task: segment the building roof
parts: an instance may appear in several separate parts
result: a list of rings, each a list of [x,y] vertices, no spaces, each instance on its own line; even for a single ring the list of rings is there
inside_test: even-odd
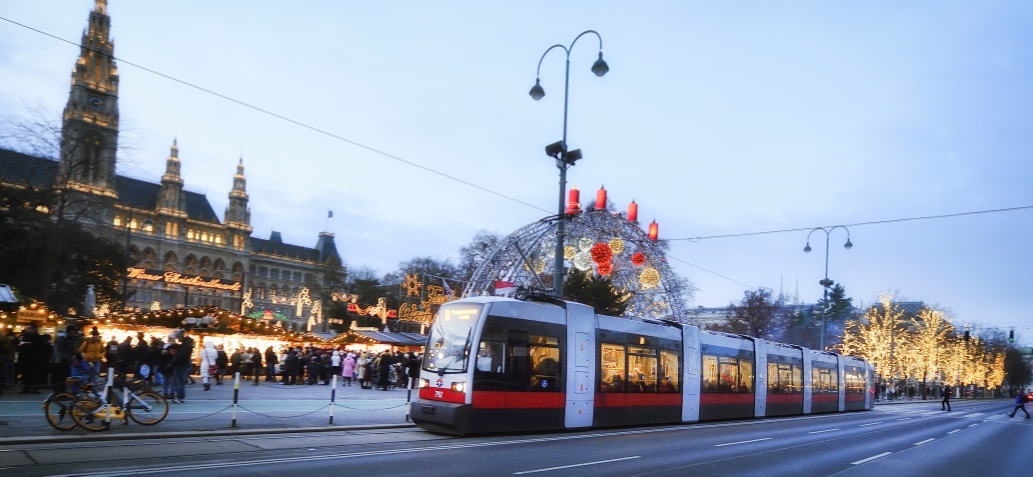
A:
[[[116,176],[116,188],[119,203],[127,206],[140,207],[153,210],[157,208],[157,201],[162,185],[124,176]],[[184,191],[187,216],[191,219],[214,223],[221,223],[218,218],[205,195],[196,192]]]
[[[297,245],[286,244],[281,241],[261,239],[251,236],[250,241],[251,247],[254,252],[276,255],[316,262],[320,260],[320,251],[316,249]]]
[[[378,331],[352,330],[347,333],[349,333],[362,336],[382,344],[388,344],[398,346],[424,346],[428,337],[414,333],[386,332]]]
[[[0,148],[0,181],[38,186],[54,186],[59,169],[58,161]],[[119,203],[127,206],[143,208],[155,210],[162,185],[120,175],[116,177],[116,189]],[[214,223],[221,223],[205,195],[196,192],[184,191],[188,218]]]
[[[4,303],[9,304],[18,303],[19,301],[15,296],[13,292],[9,286],[4,284],[0,284],[0,303]]]

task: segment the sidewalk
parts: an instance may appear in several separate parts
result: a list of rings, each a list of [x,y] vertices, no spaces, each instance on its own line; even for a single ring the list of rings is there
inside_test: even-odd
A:
[[[197,384],[186,386],[186,403],[177,404],[169,403],[169,413],[165,420],[154,426],[141,426],[130,420],[128,426],[114,420],[109,431],[93,432],[79,428],[69,431],[58,431],[46,422],[41,404],[48,394],[26,395],[7,393],[0,395],[0,444],[16,441],[39,441],[31,438],[56,438],[63,441],[62,435],[77,439],[103,436],[107,439],[114,435],[136,435],[173,432],[191,434],[275,432],[294,432],[302,430],[345,430],[353,426],[399,426],[412,425],[405,421],[407,390],[397,389],[386,391],[361,389],[358,385],[338,387],[333,412],[333,425],[329,425],[331,385],[297,385],[289,386],[261,381],[258,386],[242,381],[240,385],[236,428],[232,427],[233,384],[231,379],[220,386],[213,384],[210,391],[205,391],[196,376]],[[412,390],[413,400],[418,391]]]

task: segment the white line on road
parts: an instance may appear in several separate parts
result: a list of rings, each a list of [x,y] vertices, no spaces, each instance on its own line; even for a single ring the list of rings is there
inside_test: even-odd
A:
[[[961,417],[964,418],[973,418],[984,415],[986,413],[979,412],[977,413],[972,413]]]
[[[736,442],[720,444],[715,445],[715,447],[734,445],[748,443],[763,441],[773,439],[771,438],[759,438],[761,439],[756,439]]]
[[[835,429],[821,430],[817,431],[813,431],[809,432],[809,434],[813,434],[829,432],[839,430],[839,428],[833,428]]]
[[[931,442],[935,440],[935,438],[931,438],[918,442],[914,443],[913,445],[917,446]]]
[[[904,418],[896,419],[899,421],[909,420],[913,418],[907,417],[909,418]]]
[[[863,459],[858,461],[852,462],[852,465],[858,465],[892,454],[892,452],[885,452],[880,454]]]
[[[961,429],[956,429],[946,433],[949,435],[956,433],[961,431]]]
[[[875,425],[884,423],[881,421],[879,422],[871,423],[859,425],[859,427],[863,427]]]
[[[993,415],[984,419],[984,421],[992,421],[1000,419],[1004,417],[1003,415]]]
[[[642,456],[631,456],[628,457],[604,460],[585,463],[576,464],[561,466],[540,469],[518,472],[514,472],[513,475],[519,475],[550,471],[555,470],[572,468],[607,463],[628,460],[640,458]]]
[[[970,425],[967,427],[973,427],[977,425],[977,424],[976,425],[975,423]]]

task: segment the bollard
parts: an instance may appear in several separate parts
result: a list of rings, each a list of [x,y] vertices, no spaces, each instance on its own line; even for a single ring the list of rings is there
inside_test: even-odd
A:
[[[103,401],[108,401],[110,390],[113,385],[114,379],[114,368],[109,366],[108,370],[107,379],[101,396]],[[110,427],[112,411],[112,406],[109,401],[105,414],[105,428]]]
[[[412,390],[410,386],[407,390],[406,412],[405,421],[408,422],[410,421],[411,399],[411,394]]]
[[[235,371],[234,376],[234,390],[233,395],[232,414],[232,418],[231,427],[236,427],[237,417],[239,392],[240,380],[240,373]]]
[[[331,398],[329,416],[329,424],[332,425],[334,417],[333,412],[334,412],[335,398],[337,382],[337,376],[336,374],[332,376],[332,383]]]

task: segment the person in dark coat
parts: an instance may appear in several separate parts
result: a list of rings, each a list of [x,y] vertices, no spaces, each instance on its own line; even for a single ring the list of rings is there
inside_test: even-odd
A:
[[[392,371],[393,358],[389,352],[385,351],[380,357],[377,364],[378,378],[378,386],[382,391],[387,391],[390,385],[390,375]]]
[[[263,375],[263,355],[258,348],[252,348],[250,351],[254,367],[254,375],[253,386],[258,386],[260,377]]]
[[[134,350],[132,343],[132,337],[127,337],[124,341],[118,345],[116,359],[117,364],[116,368],[118,373],[125,375],[132,369],[135,363]]]
[[[950,398],[953,391],[950,385],[945,385],[943,388],[942,393],[941,410],[947,411],[951,411],[950,402]]]
[[[409,382],[410,389],[416,389],[418,386],[418,380],[420,373],[421,363],[414,353],[410,351],[407,363]]]
[[[308,360],[307,374],[308,373],[306,384],[311,385],[316,384],[321,373],[321,361],[319,355],[311,354]]]
[[[134,372],[134,377],[139,378],[143,378],[141,371],[141,367],[146,364],[147,356],[150,348],[143,332],[137,332],[137,338],[138,342],[134,349],[133,357],[134,359],[134,364],[133,368]]]
[[[179,347],[175,342],[175,338],[174,333],[169,335],[168,339],[168,343],[164,344],[162,348],[158,363],[158,371],[162,374],[163,397],[168,400],[175,399],[175,389],[173,381],[173,370],[171,363],[174,356]]]
[[[56,392],[64,389],[65,380],[70,376],[72,361],[77,353],[80,341],[76,325],[68,325],[64,330],[57,333],[53,349],[51,364],[51,382]]]
[[[216,380],[216,385],[222,385],[223,377],[226,375],[229,359],[224,349],[223,345],[217,345],[217,357],[215,362],[217,367]]]
[[[18,348],[18,358],[17,367],[24,389],[18,394],[40,394],[38,387],[45,385],[43,381],[44,371],[50,360],[49,347],[45,340],[38,332],[37,325],[29,323],[22,331]]]
[[[296,384],[296,380],[297,368],[299,364],[299,360],[297,354],[293,348],[289,348],[285,360],[282,385],[291,385]]]
[[[172,402],[175,403],[185,403],[185,389],[186,379],[193,365],[192,360],[192,355],[194,343],[192,338],[188,336],[180,329],[176,334],[180,345],[172,359],[169,365],[173,371],[173,381],[176,395]]]
[[[275,382],[276,370],[276,365],[279,360],[272,346],[269,346],[265,351],[266,375],[265,381],[268,382],[272,381]]]
[[[159,373],[159,364],[164,343],[161,339],[152,336],[145,360],[145,364],[150,368],[150,373],[147,379],[149,384],[157,382]]]

